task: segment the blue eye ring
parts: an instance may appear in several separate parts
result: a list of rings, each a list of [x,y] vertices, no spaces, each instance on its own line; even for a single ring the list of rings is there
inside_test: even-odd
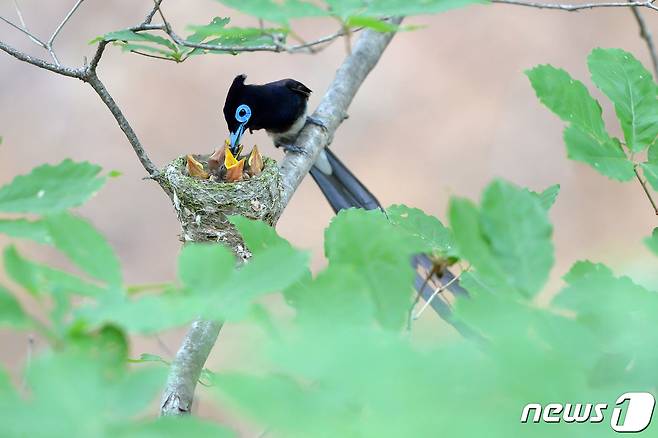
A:
[[[238,122],[243,124],[247,122],[250,118],[252,113],[251,109],[248,105],[244,104],[242,104],[237,107],[235,114],[235,118]]]

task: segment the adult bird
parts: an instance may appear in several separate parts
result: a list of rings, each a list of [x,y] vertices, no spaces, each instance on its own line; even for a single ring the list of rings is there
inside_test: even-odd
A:
[[[237,75],[229,89],[223,110],[224,116],[230,132],[230,148],[234,154],[238,152],[240,141],[244,133],[264,129],[272,139],[275,146],[293,153],[305,152],[294,144],[301,129],[309,122],[325,128],[322,122],[307,115],[308,100],[312,91],[302,83],[293,79],[285,79],[260,85],[245,84],[246,75]],[[356,207],[367,209],[381,208],[380,202],[375,197],[329,149],[324,148],[310,172],[335,212],[345,208]]]

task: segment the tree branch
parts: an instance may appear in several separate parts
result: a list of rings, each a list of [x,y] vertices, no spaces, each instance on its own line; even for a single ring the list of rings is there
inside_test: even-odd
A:
[[[218,337],[222,324],[218,322],[199,320],[193,323],[175,357],[170,369],[166,387],[162,397],[160,412],[162,416],[186,415],[190,413],[194,396],[195,388],[206,361]]]
[[[325,124],[326,129],[312,124],[307,124],[298,137],[296,145],[304,150],[305,154],[286,154],[280,166],[283,183],[282,204],[284,208],[288,203],[296,190],[317,159],[322,149],[330,144],[336,130],[346,117],[347,110],[358,90],[367,76],[379,60],[394,35],[393,33],[382,33],[371,30],[365,30],[352,49],[352,53],[348,55],[338,70],[334,79],[313,115]],[[392,19],[393,24],[399,24],[402,18]]]
[[[121,129],[130,143],[140,162],[149,175],[153,175],[159,170],[150,159],[136,134],[127,120],[121,110],[107,90],[102,82],[98,77],[94,69],[88,69],[83,80],[89,84],[93,88],[112,114],[118,123]]]
[[[640,36],[645,42],[649,51],[653,66],[654,73],[654,77],[658,79],[658,58],[655,47],[653,41],[652,35],[649,30],[643,17],[640,10],[636,7],[632,7],[631,10],[635,18],[639,28],[640,32]]]
[[[542,9],[554,9],[566,11],[577,11],[585,9],[604,8],[627,7],[646,7],[654,10],[658,10],[658,8],[653,4],[655,0],[620,2],[605,2],[597,3],[575,4],[543,3],[520,0],[490,0],[494,3],[505,4],[530,7]]]

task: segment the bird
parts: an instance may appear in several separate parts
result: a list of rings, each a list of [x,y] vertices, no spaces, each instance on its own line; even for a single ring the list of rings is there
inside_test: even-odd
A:
[[[264,129],[272,139],[275,146],[291,153],[304,153],[304,150],[294,144],[299,133],[308,122],[327,129],[323,122],[307,115],[308,99],[313,91],[299,81],[288,78],[260,85],[245,83],[247,75],[241,74],[235,77],[228,91],[223,109],[224,117],[230,133],[230,148],[232,153],[238,153],[241,138],[247,130],[251,132]],[[335,212],[346,208],[355,207],[367,209],[379,209],[384,211],[377,199],[329,148],[325,148],[309,172]]]

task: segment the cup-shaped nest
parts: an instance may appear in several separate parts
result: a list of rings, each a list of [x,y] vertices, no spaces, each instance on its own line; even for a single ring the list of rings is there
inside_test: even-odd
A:
[[[264,158],[262,173],[247,180],[235,182],[216,182],[211,179],[201,179],[188,175],[186,156],[182,156],[169,163],[162,171],[153,177],[170,196],[182,227],[181,240],[185,242],[191,241],[202,242],[212,241],[227,244],[239,257],[246,258],[249,254],[240,235],[232,224],[227,220],[228,216],[239,215],[252,219],[261,220],[273,225],[278,217],[281,203],[282,183],[276,160]],[[194,158],[200,163],[207,167],[208,155],[195,155]]]

